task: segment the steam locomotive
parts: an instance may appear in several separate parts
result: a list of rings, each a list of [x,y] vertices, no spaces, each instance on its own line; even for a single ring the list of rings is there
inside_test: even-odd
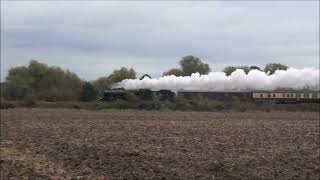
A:
[[[153,91],[150,89],[146,89],[126,90],[123,88],[118,89],[111,89],[104,91],[103,97],[99,100],[106,101],[112,101],[120,99],[123,100],[128,100],[133,97],[140,100],[149,100],[149,101],[157,99],[161,101],[173,101],[177,97],[188,99],[200,98],[221,101],[237,100],[244,101],[273,101],[279,103],[301,103],[316,102],[320,102],[320,91],[302,90],[286,90],[264,91],[202,91],[191,91],[181,90],[176,93],[170,90],[165,89],[157,91]]]

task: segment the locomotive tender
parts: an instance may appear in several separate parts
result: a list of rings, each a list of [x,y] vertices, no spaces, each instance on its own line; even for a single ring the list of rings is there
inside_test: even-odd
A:
[[[175,97],[179,97],[187,99],[201,98],[205,99],[221,101],[239,100],[244,101],[271,101],[279,103],[301,103],[316,102],[320,102],[320,91],[302,90],[285,90],[261,91],[257,90],[253,91],[192,91],[180,90],[175,93],[173,91],[164,89],[157,91],[153,91],[149,89],[145,89],[127,90],[122,88],[118,89],[114,89],[106,90],[103,96],[100,100],[105,101],[113,101],[119,99],[128,100],[127,95],[129,93],[135,97],[140,100],[152,100],[157,99],[161,101],[167,101],[165,100],[173,101]]]

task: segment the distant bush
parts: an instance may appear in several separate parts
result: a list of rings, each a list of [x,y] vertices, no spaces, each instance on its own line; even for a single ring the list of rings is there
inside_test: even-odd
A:
[[[72,107],[75,109],[80,109],[80,106],[78,105],[73,105]]]
[[[239,111],[240,109],[240,112],[246,112],[247,110],[247,108],[245,107],[240,107]]]
[[[82,101],[87,102],[96,100],[98,95],[98,91],[96,89],[90,82],[85,82],[82,86],[82,90],[80,96],[80,101]]]
[[[160,110],[161,106],[161,104],[157,102],[144,102],[139,105],[139,109],[144,110]]]
[[[18,106],[16,102],[8,101],[1,99],[0,105],[0,109],[5,109],[14,108]]]
[[[167,105],[168,107],[168,109],[175,110],[190,110],[191,108],[191,106],[188,100],[184,98],[178,97],[176,98],[174,103],[171,103]]]
[[[221,105],[215,105],[214,108],[215,109],[218,111],[221,111],[225,109],[225,107]]]
[[[23,102],[25,106],[30,107],[28,106],[32,106],[36,104],[36,99],[37,99],[35,95],[31,94],[27,94],[29,95],[26,95]]]
[[[168,101],[164,101],[154,100],[150,101],[134,100],[129,101],[123,100],[118,100],[110,102],[101,101],[83,102],[71,101],[67,101],[49,102],[39,101],[33,96],[28,96],[22,101],[9,101],[1,100],[1,108],[29,107],[48,108],[59,108],[82,109],[94,110],[111,109],[117,109],[124,110],[128,109],[139,110],[162,110],[185,111],[210,111],[225,112],[232,111],[236,112],[257,111],[271,112],[274,111],[306,111],[319,112],[320,108],[319,103],[303,104],[278,104],[266,102],[254,102],[230,101],[217,101],[206,99],[185,99],[180,97],[176,98],[174,102]]]
[[[126,92],[125,94],[125,98],[130,102],[135,102],[140,101],[138,97],[131,92]]]

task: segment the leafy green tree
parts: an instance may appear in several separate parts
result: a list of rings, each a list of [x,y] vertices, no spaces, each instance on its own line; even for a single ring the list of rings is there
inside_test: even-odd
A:
[[[8,75],[6,79],[4,91],[3,93],[6,99],[15,100],[21,100],[28,96],[33,97],[38,100],[53,101],[60,101],[75,100],[79,99],[80,94],[82,89],[82,82],[77,75],[69,71],[65,71],[58,67],[51,67],[45,64],[39,62],[35,60],[31,60],[28,67],[23,66],[17,67],[10,69]]]
[[[9,70],[8,75],[6,78],[5,86],[2,88],[3,92],[2,92],[5,98],[9,100],[13,100],[20,99],[24,98],[27,94],[33,93],[31,88],[30,85],[30,84],[32,81],[28,68],[23,66],[18,66],[20,67],[13,68]]]
[[[248,74],[250,71],[251,70],[249,66],[228,66],[223,69],[224,74],[225,72],[227,76],[229,76],[233,73],[232,72],[236,71],[236,69],[243,69],[246,74]]]
[[[184,74],[182,70],[178,68],[174,68],[172,69],[171,69],[168,71],[164,73],[163,72],[163,76],[175,75],[176,77],[181,76],[185,75]]]
[[[63,90],[63,99],[68,100],[75,100],[79,99],[80,93],[81,95],[83,81],[74,73],[73,73],[68,70],[64,72],[62,84]]]
[[[276,70],[287,70],[288,68],[288,66],[283,64],[277,63],[270,63],[265,66],[264,71],[265,73],[269,73],[270,75],[274,74]]]
[[[28,68],[29,74],[32,80],[30,82],[31,87],[35,90],[37,91],[41,89],[42,86],[43,88],[43,79],[48,76],[48,71],[49,69],[47,65],[42,63],[40,63],[35,60],[31,60],[31,61]]]
[[[111,83],[108,78],[109,77],[101,77],[99,78],[93,82],[93,87],[94,85],[95,89],[97,89],[99,95],[102,95],[104,90],[109,89],[111,87]]]
[[[253,69],[261,71],[261,68],[257,66],[250,66],[250,70],[255,70]]]
[[[104,90],[109,89],[111,85],[111,83],[108,78],[109,77],[101,77],[99,78],[92,83],[95,88],[97,89],[98,93],[101,96],[102,95]]]
[[[224,68],[223,71],[227,76],[230,76],[232,73],[233,72],[237,69],[235,66],[228,66]]]
[[[163,74],[163,76],[171,75],[180,76],[190,76],[192,73],[207,74],[210,72],[210,68],[208,64],[203,63],[198,57],[195,57],[191,55],[190,55],[182,58],[182,59],[179,63],[181,67],[182,68],[175,68],[171,69]]]
[[[129,69],[128,69],[124,67],[122,67],[122,68],[118,70],[114,70],[112,74],[109,76],[108,77],[108,78],[111,83],[115,83],[120,82],[125,79],[135,79],[136,77],[136,73],[133,68]]]
[[[5,97],[5,94],[6,82],[0,82],[0,97],[1,99]]]
[[[183,57],[181,61],[180,60],[180,65],[184,76],[189,76],[193,73],[197,73],[198,72],[200,74],[208,74],[210,71],[209,65],[201,62],[201,60],[197,57],[195,57],[191,55]]]
[[[97,92],[98,93],[94,86],[89,82],[85,82],[82,87],[82,91],[81,93],[80,100],[83,101],[87,102],[89,101],[96,100],[97,96]]]
[[[125,79],[135,79],[136,77],[136,73],[133,68],[129,69],[123,67],[122,68],[118,70],[114,70],[112,74],[106,77],[101,77],[94,81],[93,84],[94,86],[97,90],[100,96],[101,95],[102,95],[104,91],[105,90],[111,87],[112,87],[113,84],[116,83],[120,82]]]
[[[251,70],[249,66],[239,66],[238,69],[240,69],[244,70],[244,71],[247,75],[250,71]]]

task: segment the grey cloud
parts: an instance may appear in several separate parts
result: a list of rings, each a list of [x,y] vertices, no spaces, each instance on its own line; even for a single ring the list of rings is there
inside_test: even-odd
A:
[[[317,66],[319,57],[319,13],[318,2],[243,2],[235,3],[214,1],[210,2],[74,2],[1,2],[1,49],[2,53],[1,60],[5,67],[11,67],[17,62],[28,61],[31,56],[41,57],[47,62],[62,66],[57,59],[69,58],[67,67],[75,69],[79,74],[91,74],[94,68],[106,66],[103,71],[112,71],[111,67],[131,65],[143,72],[154,72],[159,75],[163,69],[176,66],[182,56],[192,54],[199,56],[212,66],[214,70],[219,70],[226,64],[251,64],[262,65],[271,61],[285,62],[294,67]],[[21,53],[20,58],[29,58],[26,60],[19,60],[15,52]],[[83,66],[88,68],[79,68],[79,60]]]

